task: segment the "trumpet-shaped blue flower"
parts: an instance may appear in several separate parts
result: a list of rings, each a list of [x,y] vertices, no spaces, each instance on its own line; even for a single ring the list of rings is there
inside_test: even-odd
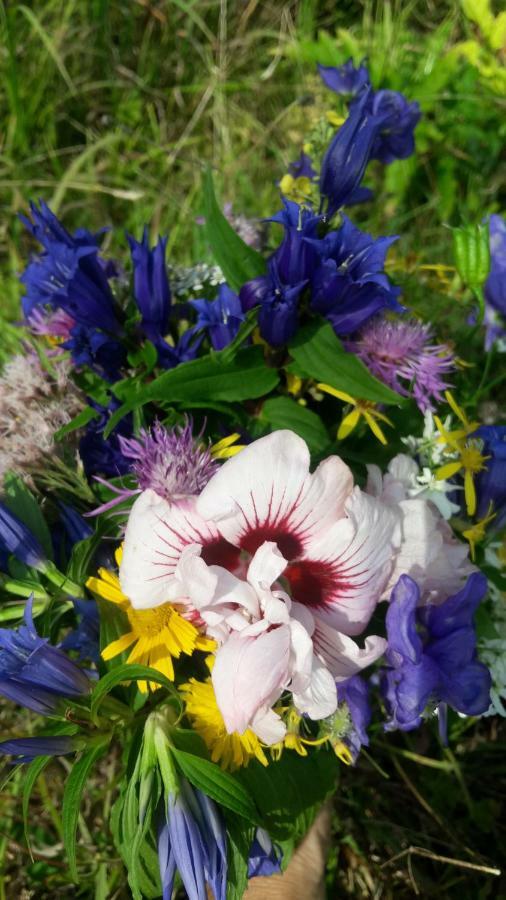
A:
[[[403,312],[403,307],[396,301],[401,289],[392,285],[384,271],[386,253],[396,237],[383,237],[375,240],[368,234],[355,227],[344,214],[340,228],[327,234],[323,239],[313,242],[320,259],[319,264],[314,270],[311,282],[311,307],[329,320],[339,336],[353,333],[379,312],[386,309]]]
[[[493,528],[501,528],[506,520],[506,426],[500,426],[483,425],[472,435],[480,438],[483,442],[483,454],[486,458],[486,467],[477,476],[475,485],[477,493],[477,513],[478,519],[486,516],[491,503],[495,517],[491,524]]]
[[[348,707],[352,724],[351,730],[344,739],[355,761],[358,757],[361,747],[369,745],[367,729],[371,721],[372,714],[369,699],[369,689],[366,681],[358,675],[356,675],[337,685],[337,695],[340,702],[344,701]]]
[[[322,217],[314,214],[312,210],[301,206],[296,202],[283,199],[284,209],[271,217],[269,221],[282,224],[284,228],[284,234],[282,242],[272,256],[275,261],[277,276],[284,285],[294,286],[310,278],[318,262],[318,254],[314,245],[317,240],[317,231]]]
[[[386,164],[390,163],[397,159],[404,159],[413,154],[415,148],[414,131],[421,117],[420,105],[415,101],[410,103],[403,94],[390,90],[381,90],[369,94],[368,107],[370,114],[382,120],[382,124],[375,137],[371,150],[371,159],[376,159]]]
[[[293,162],[288,167],[288,172],[294,178],[298,178],[305,177],[311,180],[317,175],[316,171],[313,167],[311,157],[303,151],[301,151],[299,158]]]
[[[190,301],[190,305],[197,311],[198,316],[194,330],[207,329],[214,350],[220,350],[229,345],[236,335],[245,316],[238,296],[227,284],[223,283],[219,287],[216,299],[212,301],[202,299]]]
[[[46,570],[47,558],[39,542],[30,530],[4,503],[0,502],[0,547],[26,565],[42,571]]]
[[[48,641],[37,634],[33,621],[32,611],[33,597],[27,601],[24,617],[24,624],[15,629],[0,629],[0,694],[8,699],[43,715],[49,715],[55,712],[63,699],[84,696],[90,691],[91,683],[80,667],[70,660],[62,650],[50,645]]]
[[[492,214],[489,220],[490,250],[491,263],[489,275],[485,287],[485,296],[487,301],[497,312],[506,318],[506,222],[500,215]]]
[[[104,332],[94,328],[80,324],[75,324],[71,330],[70,336],[61,346],[70,352],[73,360],[77,367],[89,368],[97,372],[108,381],[113,382],[120,378],[120,369],[126,362],[126,353],[120,342]]]
[[[261,876],[266,877],[281,872],[281,867],[280,850],[275,848],[267,831],[262,828],[257,828],[250,848],[248,862],[248,878],[257,877]]]
[[[60,502],[59,505],[61,519],[72,544],[79,542],[88,538],[93,534],[93,530],[89,524],[78,511],[68,504]]]
[[[16,756],[16,763],[22,763],[27,764],[31,762],[36,758],[42,756],[55,756],[72,754],[76,752],[79,747],[79,741],[70,736],[41,736],[37,737],[27,737],[0,742],[0,754]]]
[[[134,280],[134,297],[142,317],[142,326],[145,333],[151,340],[164,336],[168,331],[171,306],[171,293],[165,261],[165,256],[167,237],[160,237],[157,243],[151,250],[149,246],[148,231],[147,225],[143,232],[142,242],[137,242],[132,236],[127,235],[132,257]]]
[[[23,223],[44,248],[44,252],[32,260],[21,277],[27,291],[22,301],[24,314],[27,318],[37,306],[50,306],[54,309],[62,309],[83,326],[100,329],[112,333],[118,333],[121,329],[116,314],[114,299],[108,281],[112,269],[99,258],[96,236],[85,230],[78,230],[72,235],[64,228],[45,203],[41,201],[39,209],[33,202],[31,206],[32,221],[22,216]]]
[[[209,887],[215,900],[225,900],[227,879],[226,832],[220,811],[214,802],[197,789],[193,789],[185,779],[181,777],[178,792],[169,798],[168,807],[158,837],[158,854],[163,893],[163,900],[171,900],[175,874],[177,869],[190,900],[207,900]]]
[[[369,73],[367,67],[362,63],[356,68],[351,58],[339,67],[318,65],[317,67],[320,75],[326,87],[338,94],[343,95],[354,96],[358,94],[364,87],[369,85]]]
[[[67,651],[71,650],[77,652],[80,659],[90,660],[98,664],[100,657],[99,645],[100,627],[100,622],[97,604],[95,600],[85,600],[73,599],[75,611],[79,617],[79,623],[77,627],[66,635],[60,645],[61,649]]]
[[[243,309],[248,310],[258,305],[260,306],[258,321],[261,337],[273,347],[280,346],[287,343],[294,335],[297,329],[299,313],[298,308],[299,297],[307,284],[307,280],[292,285],[283,283],[278,272],[276,257],[272,256],[268,263],[268,275],[260,276],[247,283],[241,288],[240,296]]]
[[[112,399],[108,408],[91,403],[100,415],[88,423],[79,444],[79,453],[88,479],[98,475],[109,477],[115,477],[127,474],[130,470],[130,462],[124,456],[121,450],[118,439],[119,435],[129,438],[132,434],[132,423],[131,416],[125,416],[119,423],[107,439],[102,436],[110,415],[119,407],[119,401]]]
[[[374,108],[371,101],[372,89],[366,86],[351,104],[347,118],[332,140],[323,159],[320,176],[320,191],[326,215],[330,218],[340,209],[355,199],[378,136],[388,116],[388,111]]]
[[[388,642],[386,659],[389,666],[382,678],[382,690],[390,717],[386,729],[412,730],[421,724],[424,711],[428,704],[447,704],[457,711],[467,715],[478,715],[486,711],[490,703],[491,678],[488,668],[477,660],[476,635],[473,620],[475,611],[487,591],[487,579],[480,573],[473,573],[462,590],[439,605],[419,606],[420,592],[416,582],[408,576],[401,576],[393,591],[386,619]]]

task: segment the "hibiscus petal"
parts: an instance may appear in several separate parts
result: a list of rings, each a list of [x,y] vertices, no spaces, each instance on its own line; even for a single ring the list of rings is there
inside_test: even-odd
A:
[[[317,720],[332,715],[337,707],[337,690],[334,678],[328,669],[317,657],[313,656],[310,682],[304,691],[298,692],[293,691],[293,699],[295,706],[299,713],[308,715],[312,719]]]
[[[149,489],[140,495],[132,507],[126,530],[120,573],[121,588],[135,608],[142,609],[159,606],[169,599],[173,592],[169,590],[178,580],[174,574],[184,548],[191,544],[211,545],[219,540],[219,535],[213,525],[205,522],[196,512],[193,499],[182,505],[171,504]]]
[[[239,634],[233,634],[217,652],[212,673],[212,680],[218,705],[223,716],[228,733],[236,731],[242,733],[248,728],[259,710],[270,706],[281,694],[288,681],[290,638],[290,630],[288,626],[281,626],[256,637],[244,637]]]
[[[216,522],[222,535],[233,544],[253,553],[265,542],[274,541],[286,559],[292,559],[300,554],[310,538],[343,514],[345,501],[352,489],[352,476],[347,466],[337,457],[330,457],[319,466],[312,476],[309,471],[310,457],[306,443],[292,432],[280,430],[254,442],[235,457],[227,461],[208,483],[197,501],[197,510],[206,519]]]
[[[316,618],[315,631],[313,638],[314,647],[328,667],[335,679],[339,682],[349,678],[374,662],[384,653],[387,643],[384,638],[374,635],[366,638],[363,650],[348,636],[340,633],[327,625],[322,621]]]

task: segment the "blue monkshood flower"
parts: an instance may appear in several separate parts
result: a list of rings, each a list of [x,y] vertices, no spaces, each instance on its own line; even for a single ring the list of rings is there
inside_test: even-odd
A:
[[[195,309],[198,315],[194,330],[206,329],[208,333],[214,350],[221,350],[228,346],[235,337],[245,316],[238,296],[227,284],[223,283],[219,287],[216,299],[212,301],[202,299],[190,301],[190,305]]]
[[[317,175],[316,171],[313,167],[311,157],[302,150],[299,158],[293,162],[288,167],[288,172],[294,178],[298,178],[305,177],[311,180]]]
[[[248,862],[248,878],[259,877],[266,877],[281,872],[281,852],[279,848],[275,848],[267,831],[262,828],[257,828],[250,848]]]
[[[275,261],[278,278],[285,286],[295,286],[311,277],[319,260],[317,251],[313,245],[318,240],[317,233],[322,217],[314,214],[312,210],[301,206],[293,201],[283,199],[284,209],[271,217],[268,221],[282,224],[284,228],[284,236],[280,245],[274,253],[272,257]]]
[[[365,86],[369,85],[369,73],[367,67],[362,63],[356,68],[351,58],[339,67],[318,65],[317,67],[320,75],[326,87],[338,94],[343,95],[356,96]]]
[[[369,745],[367,729],[371,721],[372,714],[369,699],[369,690],[367,682],[358,675],[356,675],[337,685],[337,691],[338,701],[347,703],[352,723],[352,730],[345,736],[344,740],[350,750],[355,762],[359,754],[361,747]]]
[[[126,364],[126,353],[120,342],[103,332],[85,325],[77,324],[71,330],[69,339],[61,344],[64,349],[69,351],[76,367],[89,368],[97,372],[108,381],[113,382],[119,380],[121,367]]]
[[[481,518],[487,515],[491,503],[495,517],[491,523],[491,527],[495,529],[502,527],[506,520],[506,425],[502,426],[483,425],[472,435],[478,437],[483,441],[483,455],[488,458],[485,463],[486,468],[478,474],[475,484],[477,493],[477,517]]]
[[[68,504],[61,502],[58,504],[60,511],[60,517],[71,543],[75,544],[92,536],[93,530],[89,524],[80,513]]]
[[[48,563],[46,555],[39,542],[30,530],[4,503],[0,502],[0,546],[6,553],[14,555],[18,561],[41,571],[45,571]]]
[[[351,104],[347,118],[332,140],[325,154],[322,164],[320,176],[320,191],[322,198],[322,208],[326,206],[325,210],[327,217],[331,217],[352,199],[356,202],[356,191],[359,187],[370,159],[376,139],[387,118],[388,113],[381,111],[377,112],[372,109],[371,102],[372,89],[366,86]]]
[[[132,236],[126,235],[130,246],[133,267],[134,283],[134,297],[142,318],[142,327],[146,335],[152,340],[167,334],[169,326],[169,320],[171,308],[171,294],[165,259],[167,237],[160,237],[157,243],[152,249],[149,247],[148,228],[145,226],[141,243],[137,242]]]
[[[100,622],[97,604],[95,600],[86,600],[74,599],[73,602],[75,610],[80,619],[78,627],[67,634],[60,645],[61,649],[67,651],[76,651],[80,659],[89,660],[98,663],[100,659],[99,639],[100,635]]]
[[[506,222],[500,215],[492,214],[489,219],[490,253],[491,262],[489,275],[485,285],[485,299],[501,316],[506,318]]]
[[[40,736],[38,737],[27,737],[0,742],[0,754],[7,755],[11,755],[16,757],[15,764],[22,763],[27,764],[31,762],[36,758],[42,756],[56,756],[76,753],[80,746],[79,740],[69,736]]]
[[[44,246],[44,252],[32,260],[21,277],[27,291],[22,301],[24,314],[28,318],[37,306],[49,306],[55,309],[63,309],[77,322],[87,327],[96,328],[112,333],[118,333],[121,329],[116,314],[114,299],[108,280],[113,270],[101,260],[98,253],[97,237],[84,230],[78,230],[72,235],[64,228],[45,203],[41,202],[39,208],[31,202],[32,221],[22,216],[22,221],[35,238]]]
[[[387,309],[401,313],[404,309],[397,300],[401,290],[392,285],[384,271],[386,253],[397,237],[382,237],[377,239],[355,227],[347,217],[342,214],[342,224],[338,230],[329,232],[322,240],[312,242],[320,257],[320,264],[315,269],[311,282],[311,307],[329,320],[337,335],[346,335],[355,332],[377,313]]]
[[[163,893],[163,900],[171,900],[175,874],[178,870],[189,900],[208,900],[207,885],[216,900],[225,900],[227,881],[226,830],[219,810],[215,803],[199,790],[192,788],[185,778],[180,778],[178,794],[169,797],[168,807],[158,834],[158,854]]]
[[[376,92],[370,91],[366,107],[371,116],[381,119],[382,123],[374,139],[369,158],[378,160],[386,164],[390,163],[397,159],[404,159],[413,154],[415,148],[414,131],[421,117],[420,105],[415,101],[410,103],[403,94],[390,90],[380,90]],[[358,97],[350,106],[350,115],[354,105],[359,103]]]
[[[240,294],[242,309],[246,311],[260,305],[258,322],[261,336],[270,346],[277,347],[287,343],[294,335],[297,329],[298,321],[298,302],[301,294],[307,284],[307,280],[291,285],[284,284],[280,279],[275,256],[272,256],[268,262],[268,275],[260,276],[247,283],[241,288]]]
[[[62,650],[49,644],[48,640],[40,637],[37,633],[34,625],[32,612],[33,596],[27,602],[24,615],[24,624],[15,629],[0,629],[0,694],[8,699],[43,715],[50,715],[58,709],[62,699],[80,697],[89,693],[91,686],[90,680],[78,665],[70,660]]]
[[[386,657],[389,667],[382,676],[381,685],[390,718],[385,729],[412,730],[420,725],[427,705],[447,704],[458,712],[467,715],[481,715],[490,705],[491,678],[488,668],[477,659],[474,614],[487,589],[487,579],[480,573],[473,573],[462,590],[439,605],[431,604],[419,607],[420,592],[416,582],[408,576],[401,576],[393,591],[386,619],[388,642]]]

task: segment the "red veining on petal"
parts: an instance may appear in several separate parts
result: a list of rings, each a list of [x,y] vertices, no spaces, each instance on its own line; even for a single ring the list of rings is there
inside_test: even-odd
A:
[[[321,561],[300,560],[289,565],[283,574],[289,582],[293,599],[309,607],[318,607],[323,605],[336,595],[340,588],[345,591],[350,587],[350,584],[339,580],[335,565]]]
[[[221,537],[216,537],[206,541],[203,547],[201,557],[207,565],[216,565],[221,566],[233,572],[236,569],[239,562],[240,550]]]

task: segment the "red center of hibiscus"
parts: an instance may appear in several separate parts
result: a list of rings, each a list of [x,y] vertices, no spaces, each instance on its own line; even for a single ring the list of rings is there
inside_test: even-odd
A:
[[[217,565],[232,571],[237,567],[239,559],[240,550],[231,544],[223,538],[216,538],[215,540],[204,545],[201,554],[202,558],[207,565]]]
[[[303,548],[300,540],[297,535],[284,530],[283,525],[273,525],[266,523],[256,527],[242,536],[240,542],[242,549],[253,555],[260,546],[265,542],[275,542],[283,556],[288,560],[294,559],[301,554]]]
[[[306,560],[290,563],[283,573],[289,583],[293,599],[309,607],[317,607],[323,605],[329,597],[336,593],[337,584],[336,573],[333,566],[324,562]]]

